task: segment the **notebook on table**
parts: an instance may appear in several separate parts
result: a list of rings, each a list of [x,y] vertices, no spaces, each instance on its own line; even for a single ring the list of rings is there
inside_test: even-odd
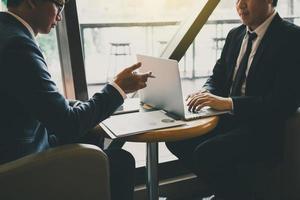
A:
[[[103,121],[100,125],[103,129],[112,139],[124,137],[142,133],[149,131],[154,130],[165,128],[180,126],[186,123],[182,121],[175,120],[167,115],[165,111],[159,110],[155,110],[157,111],[143,112],[130,113],[119,115],[115,115]]]

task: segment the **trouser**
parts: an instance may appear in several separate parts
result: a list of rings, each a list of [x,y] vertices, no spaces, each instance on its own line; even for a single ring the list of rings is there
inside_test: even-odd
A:
[[[133,200],[134,186],[135,161],[132,155],[128,152],[124,150],[120,149],[113,149],[111,150],[104,150],[104,151],[107,155],[109,159],[110,171],[111,196],[111,200]]]
[[[111,196],[111,200],[133,200],[134,187],[135,171],[135,160],[133,156],[128,152],[122,149],[108,149],[104,151],[108,157],[109,161],[110,181]],[[89,133],[77,140],[76,143],[82,143],[95,145],[103,149],[104,143],[104,138],[102,135],[94,133]]]
[[[275,147],[268,146],[271,142],[269,140],[257,137],[257,134],[247,127],[240,124],[229,118],[221,118],[219,125],[211,132],[203,136],[196,138],[182,141],[166,143],[168,149],[182,161],[185,166],[195,172],[199,178],[203,180],[208,186],[212,193],[224,199],[235,200],[242,200],[252,199],[253,191],[253,186],[251,181],[240,174],[241,171],[238,170],[241,165],[247,165],[265,161],[269,159]],[[251,171],[245,172],[242,173],[252,174],[251,168],[246,168]]]

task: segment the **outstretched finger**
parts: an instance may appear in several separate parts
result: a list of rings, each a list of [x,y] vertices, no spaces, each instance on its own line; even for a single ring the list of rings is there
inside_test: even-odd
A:
[[[127,68],[128,71],[131,72],[132,72],[137,69],[141,67],[142,64],[139,62]]]

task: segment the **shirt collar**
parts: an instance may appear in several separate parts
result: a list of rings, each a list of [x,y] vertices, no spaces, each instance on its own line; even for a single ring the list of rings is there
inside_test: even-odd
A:
[[[254,32],[256,33],[258,38],[262,38],[266,32],[273,19],[277,13],[277,11],[275,10],[272,15],[267,18],[264,22],[253,31],[251,31],[249,27],[247,27],[247,31],[252,32],[250,33]]]
[[[26,27],[31,34],[34,39],[36,39],[33,29],[31,27],[27,22],[17,15],[9,11],[6,11],[6,12],[14,17]]]

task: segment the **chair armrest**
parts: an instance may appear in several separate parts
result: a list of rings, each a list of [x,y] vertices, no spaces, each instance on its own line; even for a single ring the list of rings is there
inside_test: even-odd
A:
[[[91,200],[95,199],[100,200],[110,200],[109,176],[108,159],[104,152],[99,148],[93,145],[73,144],[56,148],[40,153],[27,156],[12,162],[0,165],[0,199],[7,199],[11,200],[28,199],[33,200],[37,199],[50,200],[65,200],[69,199],[76,200],[82,200],[87,199]]]
[[[285,135],[284,159],[283,180],[283,199],[300,199],[300,195],[299,191],[300,185],[300,107],[293,116],[289,118],[286,124]]]

